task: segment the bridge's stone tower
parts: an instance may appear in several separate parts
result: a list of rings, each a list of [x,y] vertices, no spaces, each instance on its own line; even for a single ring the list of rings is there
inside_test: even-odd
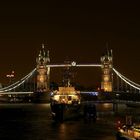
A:
[[[41,49],[39,54],[37,58],[36,59],[37,67],[36,65],[37,73],[37,91],[40,92],[46,92],[49,88],[49,83],[50,69],[51,68],[47,67],[47,65],[50,61],[49,55],[49,51],[48,50],[47,55],[44,48],[44,45],[42,45],[42,49]]]
[[[113,89],[113,72],[112,74],[113,59],[112,50],[108,51],[110,50],[107,50],[106,54],[104,54],[101,58],[101,64],[102,74],[101,89],[107,92],[111,92]]]

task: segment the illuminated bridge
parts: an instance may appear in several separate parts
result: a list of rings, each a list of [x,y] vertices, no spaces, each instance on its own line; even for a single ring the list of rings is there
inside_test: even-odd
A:
[[[50,70],[53,68],[62,67],[70,69],[72,67],[78,67],[83,68],[81,67],[86,67],[90,68],[91,67],[100,68],[101,70],[101,75],[102,79],[101,82],[100,91],[97,92],[101,91],[105,93],[115,93],[115,95],[123,100],[128,98],[128,96],[133,97],[134,99],[133,98],[134,101],[138,99],[140,100],[140,85],[136,83],[129,79],[119,72],[118,72],[116,68],[113,67],[113,59],[112,50],[106,50],[108,51],[104,54],[106,55],[101,56],[101,63],[99,64],[78,64],[74,61],[66,63],[58,64],[51,64],[50,62],[49,51],[45,51],[44,45],[42,45],[42,48],[39,54],[36,59],[36,64],[37,62],[36,68],[35,68],[25,76],[18,81],[0,89],[0,95],[5,95],[10,94],[8,95],[17,94],[15,95],[22,94],[34,94],[34,92],[45,92],[49,91],[50,79]],[[132,96],[136,94],[135,98]]]

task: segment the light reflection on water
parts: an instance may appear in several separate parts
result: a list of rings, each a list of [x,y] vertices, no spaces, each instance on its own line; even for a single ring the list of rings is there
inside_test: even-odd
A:
[[[0,139],[4,140],[7,139],[14,140],[18,139],[23,140],[74,140],[72,139],[79,140],[77,139],[86,140],[90,139],[103,140],[115,140],[114,126],[110,126],[109,122],[108,117],[106,118],[103,117],[102,119],[98,119],[96,123],[90,122],[92,123],[85,123],[82,119],[74,121],[67,121],[61,124],[62,123],[55,123],[51,120],[50,115],[50,105],[48,104],[33,104],[29,103],[31,104],[0,104]],[[97,107],[97,111],[108,111],[112,110],[112,104],[98,104]],[[109,120],[110,118],[111,120],[111,116],[109,116]]]
[[[113,105],[110,103],[104,103],[100,104],[96,104],[97,111],[101,112],[104,111],[113,111]]]
[[[65,123],[61,123],[63,124],[60,124],[58,134],[59,132],[59,139],[63,139],[62,140],[67,138],[67,127]]]

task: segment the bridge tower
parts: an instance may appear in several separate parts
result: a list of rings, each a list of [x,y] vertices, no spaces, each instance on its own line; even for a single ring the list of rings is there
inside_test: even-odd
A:
[[[42,44],[42,49],[41,49],[39,54],[37,58],[36,59],[37,67],[36,65],[37,73],[37,91],[40,92],[45,92],[49,90],[49,83],[50,69],[51,68],[47,67],[47,65],[50,61],[49,55],[49,51],[48,50],[46,54],[44,47],[44,44]]]
[[[110,50],[107,50],[106,54],[101,57],[101,64],[102,74],[101,89],[107,92],[111,92],[113,89],[113,75],[112,71],[113,61],[113,57],[112,50],[108,51]]]

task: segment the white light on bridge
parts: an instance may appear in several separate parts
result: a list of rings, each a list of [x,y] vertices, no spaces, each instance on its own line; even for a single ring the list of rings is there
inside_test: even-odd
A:
[[[90,92],[86,91],[88,92],[84,91],[79,92],[82,94],[89,94],[94,96],[98,96],[99,93],[97,92]]]
[[[99,64],[75,64],[77,63],[73,61],[71,64],[51,64],[46,66],[49,67],[74,67],[72,66],[77,67],[101,67],[101,65]]]
[[[76,66],[76,62],[74,60],[71,64],[72,66]]]
[[[101,65],[99,64],[79,64],[75,66],[79,67],[101,67]]]

